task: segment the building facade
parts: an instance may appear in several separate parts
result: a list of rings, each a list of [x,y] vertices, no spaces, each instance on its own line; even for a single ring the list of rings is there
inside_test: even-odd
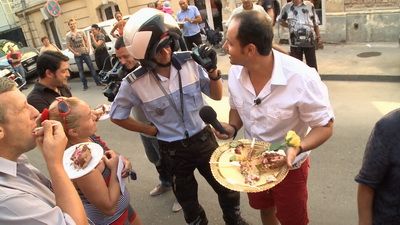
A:
[[[120,11],[125,15],[131,14],[143,7],[147,7],[147,4],[156,1],[142,0],[28,0],[14,0],[12,4],[12,8],[17,18],[17,25],[21,27],[28,45],[37,48],[41,46],[40,38],[45,35],[49,37],[52,42],[63,48],[65,47],[65,36],[69,29],[67,25],[69,19],[74,18],[78,21],[78,28],[83,28],[95,23],[113,18],[115,11]],[[332,43],[349,42],[391,42],[399,40],[400,30],[400,0],[312,0],[315,5],[321,21],[320,29],[324,41]],[[222,0],[224,19],[228,17],[231,10],[236,6],[240,5],[241,0]],[[59,15],[53,16],[47,8],[48,4],[56,1],[60,7]],[[170,1],[175,12],[179,11],[178,0]],[[287,0],[278,0],[283,7]],[[190,1],[193,5],[193,0]],[[0,0],[3,2],[7,0]]]
[[[15,14],[19,20],[19,25],[24,32],[28,45],[37,48],[42,46],[40,38],[47,35],[53,43],[62,48],[65,48],[65,38],[66,34],[69,30],[68,23],[69,19],[73,18],[77,20],[78,24],[78,28],[83,28],[99,22],[114,18],[115,11],[121,11],[123,15],[131,14],[143,7],[147,7],[147,4],[152,1],[147,0],[13,0],[13,9]],[[58,3],[59,7],[59,11],[53,7],[54,2]],[[47,9],[49,4],[51,4],[50,9],[55,9],[54,13]],[[177,0],[175,5],[178,5]]]
[[[390,42],[399,41],[400,29],[400,0],[322,0],[323,21],[326,21],[325,25],[322,25],[323,37],[325,41],[337,43],[338,42]]]

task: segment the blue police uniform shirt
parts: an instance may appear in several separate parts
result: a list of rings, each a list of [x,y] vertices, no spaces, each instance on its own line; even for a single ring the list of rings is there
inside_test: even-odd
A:
[[[184,107],[184,124],[181,117],[171,105],[167,97],[158,85],[156,79],[152,73],[147,72],[130,84],[127,79],[123,80],[119,91],[111,107],[110,115],[112,119],[117,119],[121,120],[126,119],[130,116],[131,109],[136,106],[141,107],[147,119],[157,127],[158,131],[157,138],[160,140],[169,142],[184,139],[187,130],[190,137],[201,131],[205,126],[199,115],[199,111],[205,104],[202,94],[203,93],[210,97],[210,82],[207,72],[193,60],[189,60],[183,64],[180,72],[182,80],[182,87]],[[170,79],[158,75],[160,82],[176,106],[181,115],[181,109],[178,70],[171,65]]]
[[[200,15],[200,13],[196,6],[193,6],[189,5],[187,9],[188,10],[182,11],[184,10],[179,11],[177,15],[177,18],[179,22],[184,22],[184,20],[185,18],[194,19],[195,17]],[[186,21],[183,26],[183,35],[186,36],[193,36],[199,33],[200,32],[200,28],[199,24],[195,23],[191,23],[187,21]]]

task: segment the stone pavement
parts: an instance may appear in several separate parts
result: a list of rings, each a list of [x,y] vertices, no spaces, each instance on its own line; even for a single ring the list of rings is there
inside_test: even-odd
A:
[[[393,81],[400,82],[400,48],[399,43],[395,42],[391,43],[357,43],[335,44],[324,44],[324,48],[317,51],[317,61],[320,74],[323,80],[364,81]],[[223,75],[227,75],[230,67],[229,55],[222,56],[218,54],[218,67],[221,71]],[[281,45],[287,50],[289,50],[289,45]]]

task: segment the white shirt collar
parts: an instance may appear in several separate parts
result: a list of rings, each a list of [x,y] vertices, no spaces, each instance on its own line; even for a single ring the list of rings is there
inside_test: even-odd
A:
[[[3,173],[16,177],[17,175],[17,163],[13,161],[6,159],[2,157],[0,157],[0,172]]]
[[[272,49],[272,53],[274,57],[274,63],[273,67],[272,74],[270,81],[267,82],[271,84],[271,86],[278,85],[287,85],[287,78],[283,72],[282,69],[282,60],[279,54],[284,54]],[[248,70],[244,67],[242,67],[242,71],[241,72],[237,78],[242,81],[244,81],[244,75],[245,73],[247,77],[248,75]]]
[[[287,78],[283,72],[282,69],[282,58],[278,55],[280,54],[284,54],[272,49],[272,53],[274,58],[274,63],[271,80],[271,85],[287,85]]]

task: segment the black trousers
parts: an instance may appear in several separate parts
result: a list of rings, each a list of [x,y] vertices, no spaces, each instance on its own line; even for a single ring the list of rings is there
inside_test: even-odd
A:
[[[194,170],[197,169],[217,194],[220,206],[223,212],[223,218],[227,225],[235,225],[241,220],[240,211],[240,193],[228,189],[219,184],[212,175],[209,162],[211,155],[218,145],[210,127],[207,127],[200,132],[185,140],[170,142],[159,141],[159,145],[163,162],[172,174],[173,178],[173,190],[178,201],[181,205],[183,209],[185,219],[188,224],[196,224],[203,225],[208,224],[208,220],[204,211],[198,200],[198,184],[194,175]]]
[[[186,45],[188,50],[192,50],[192,49],[194,46],[193,42],[194,43],[198,46],[202,44],[202,41],[200,32],[192,36],[184,36],[184,41],[185,39]]]
[[[315,47],[292,47],[291,45],[290,50],[290,55],[300,60],[301,61],[303,61],[303,53],[304,55],[306,60],[306,64],[311,67],[314,67],[318,72],[316,56],[316,52]]]
[[[100,70],[104,69],[104,71],[108,71],[111,69],[111,65],[109,57],[109,54],[106,48],[101,48],[95,51],[95,61],[98,68],[98,70]]]

